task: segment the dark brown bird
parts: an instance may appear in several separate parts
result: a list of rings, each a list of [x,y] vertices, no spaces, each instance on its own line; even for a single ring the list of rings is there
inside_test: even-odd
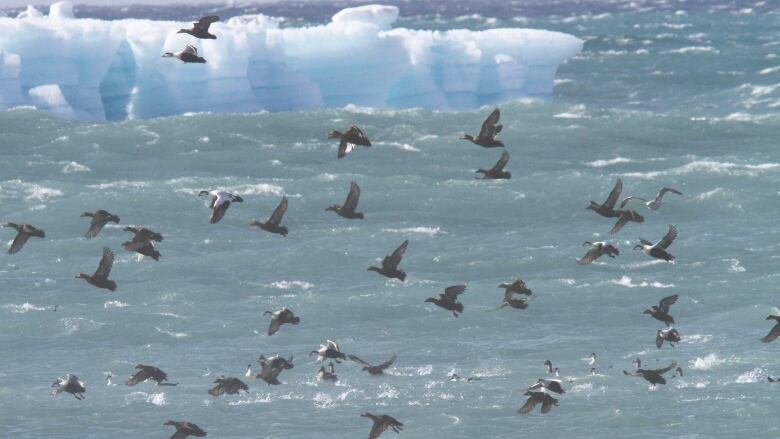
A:
[[[461,140],[468,140],[475,144],[486,148],[497,147],[504,147],[504,144],[500,141],[495,139],[495,136],[500,133],[502,129],[502,125],[498,124],[500,117],[500,111],[497,107],[485,120],[482,125],[480,132],[476,137],[466,134],[461,137]]]
[[[102,229],[108,222],[112,222],[118,225],[121,219],[117,216],[101,209],[94,212],[95,213],[85,212],[80,217],[91,217],[90,227],[84,236],[88,239],[91,239],[97,236]]]
[[[287,227],[280,225],[284,215],[286,213],[288,206],[288,200],[285,195],[270,217],[266,222],[254,221],[249,225],[260,227],[260,228],[269,232],[279,234],[287,237],[288,231]]]
[[[237,378],[233,377],[226,378],[222,377],[213,382],[217,384],[208,391],[209,394],[216,397],[226,394],[230,395],[233,394],[239,394],[241,390],[248,392],[248,386]]]
[[[649,309],[647,309],[642,313],[651,315],[651,317],[663,322],[668,326],[674,325],[674,318],[669,314],[670,306],[676,302],[679,296],[676,294],[661,299],[658,306],[653,306]]]
[[[370,431],[368,439],[377,439],[383,432],[389,428],[398,433],[403,429],[403,424],[394,418],[388,415],[383,415],[379,416],[366,412],[359,416],[368,418],[373,421],[373,425]]]
[[[28,224],[19,224],[10,222],[3,225],[3,227],[7,227],[14,228],[17,232],[16,236],[8,250],[8,254],[14,254],[21,250],[24,245],[30,237],[45,238],[44,230],[36,228]]]
[[[185,439],[189,436],[202,437],[208,436],[206,432],[196,425],[190,422],[184,421],[175,421],[169,420],[162,425],[170,425],[176,428],[176,432],[169,439]]]
[[[136,252],[143,256],[147,256],[151,257],[155,260],[159,260],[161,255],[155,248],[153,241],[157,242],[161,242],[163,239],[162,235],[158,233],[142,227],[132,227],[128,226],[123,229],[123,231],[128,231],[135,234],[132,240],[124,242],[121,246],[127,251],[131,251]]]
[[[769,315],[765,320],[775,320],[777,324],[775,324],[767,335],[761,339],[762,342],[767,343],[772,341],[776,339],[780,334],[780,316],[776,315]]]
[[[354,355],[348,355],[349,359],[356,362],[362,364],[364,367],[361,369],[366,371],[372,375],[382,375],[385,369],[389,368],[393,364],[396,359],[396,355],[393,355],[390,359],[383,363],[375,366],[368,363],[358,357]]]
[[[458,295],[462,294],[466,289],[466,285],[457,285],[446,288],[444,293],[440,294],[438,298],[429,298],[424,301],[427,302],[431,302],[442,308],[452,311],[454,316],[458,318],[458,313],[463,313],[463,304],[457,301]]]
[[[347,358],[345,353],[341,352],[339,347],[337,343],[331,340],[326,340],[326,344],[320,345],[319,349],[310,353],[310,355],[315,354],[318,356],[317,361],[321,363],[327,358],[332,359],[338,363]]]
[[[639,376],[643,378],[647,381],[654,385],[661,384],[666,384],[666,379],[662,376],[673,369],[677,366],[676,361],[669,366],[665,368],[659,369],[643,369],[639,368],[636,372],[630,373],[624,370],[623,373],[628,376]]]
[[[513,283],[509,284],[505,283],[500,284],[498,288],[504,288],[505,292],[509,292],[519,294],[523,294],[528,296],[532,296],[532,291],[527,287],[524,281],[520,279],[516,279]]]
[[[141,383],[150,379],[156,382],[158,386],[175,386],[179,383],[172,383],[168,382],[167,374],[157,367],[148,365],[139,364],[134,367],[138,370],[126,383],[127,386],[132,386]]]
[[[271,321],[268,330],[268,334],[269,336],[274,334],[278,331],[282,324],[289,324],[298,325],[300,321],[299,317],[295,316],[293,312],[287,308],[283,308],[275,312],[267,311],[264,312],[264,315],[271,315]]]
[[[398,267],[408,246],[408,240],[405,240],[391,255],[387,256],[382,260],[381,267],[370,266],[367,270],[370,271],[374,271],[388,278],[396,278],[405,282],[406,274],[403,270],[399,270]]]
[[[509,160],[510,156],[508,150],[504,149],[502,153],[501,157],[491,169],[487,170],[479,169],[475,172],[484,174],[483,179],[511,179],[511,173],[503,170],[507,164]]]
[[[201,18],[196,22],[194,22],[192,28],[188,29],[184,28],[179,30],[177,33],[184,33],[189,34],[197,38],[202,39],[216,39],[217,37],[209,32],[209,28],[211,24],[220,20],[219,16],[206,16]]]
[[[89,283],[99,288],[107,289],[111,291],[115,291],[117,284],[113,281],[108,279],[114,260],[114,254],[108,247],[104,247],[101,260],[97,269],[93,275],[88,275],[84,273],[79,273],[75,278],[83,278]]]
[[[524,298],[514,298],[514,293],[506,288],[504,296],[501,303],[492,309],[486,310],[486,312],[494,311],[502,308],[508,306],[514,309],[528,309],[528,300]]]
[[[338,150],[338,158],[340,159],[352,152],[357,144],[366,147],[371,147],[371,143],[367,137],[364,134],[361,129],[353,125],[344,133],[334,130],[328,134],[328,138],[333,139],[340,139],[340,142]]]
[[[678,331],[674,328],[669,328],[664,330],[658,330],[656,337],[656,346],[660,349],[665,341],[669,343],[673,348],[675,345],[675,343],[679,343],[681,341],[681,337]]]
[[[187,44],[184,49],[180,51],[175,53],[169,52],[165,52],[161,57],[171,57],[176,58],[180,60],[185,63],[207,63],[206,59],[198,55],[198,50],[194,45]]]
[[[360,188],[355,181],[351,181],[350,190],[343,206],[333,205],[325,209],[327,211],[333,211],[340,216],[349,219],[364,219],[363,213],[357,212],[355,210],[359,201],[360,195]]]
[[[619,250],[614,246],[605,242],[595,242],[585,241],[582,245],[591,247],[585,255],[576,262],[580,265],[587,265],[604,255],[614,258],[619,255]]]
[[[622,191],[622,180],[618,179],[616,183],[605,202],[601,204],[599,204],[592,200],[586,210],[593,210],[599,215],[610,218],[620,216],[620,212],[615,210],[614,207]]]
[[[283,370],[294,368],[292,362],[293,358],[292,355],[289,359],[285,359],[277,355],[265,359],[262,355],[258,361],[261,366],[261,373],[254,377],[263,380],[269,385],[278,385],[283,384],[277,379]]]
[[[768,376],[767,378],[769,383],[780,383],[780,379],[776,379],[778,378],[773,379],[772,377]]]
[[[619,218],[612,228],[609,233],[611,234],[615,234],[621,230],[628,222],[632,222],[643,223],[645,218],[634,210],[616,210],[615,212],[619,214]]]
[[[544,414],[548,413],[553,407],[558,405],[558,400],[554,398],[546,392],[540,391],[536,392],[528,391],[524,394],[529,397],[524,404],[518,411],[518,414],[526,414],[532,411],[537,405],[541,404],[541,413]]]

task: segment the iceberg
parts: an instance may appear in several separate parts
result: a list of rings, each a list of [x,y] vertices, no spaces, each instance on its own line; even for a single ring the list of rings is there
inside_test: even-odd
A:
[[[510,28],[475,31],[458,29],[445,31],[417,30],[392,27],[400,12],[395,6],[369,5],[345,9],[335,14],[328,24],[294,28],[281,28],[277,19],[262,15],[240,16],[211,25],[217,40],[198,40],[176,31],[190,23],[128,19],[110,21],[75,18],[70,2],[58,2],[46,16],[31,6],[15,18],[0,17],[0,110],[28,104],[60,117],[94,121],[147,118],[195,112],[234,112],[287,111],[342,107],[351,103],[360,107],[465,110],[525,97],[544,98],[551,96],[554,77],[559,65],[582,50],[583,41],[569,34],[543,30]],[[179,50],[191,43],[208,62],[204,64],[185,64],[160,54]]]

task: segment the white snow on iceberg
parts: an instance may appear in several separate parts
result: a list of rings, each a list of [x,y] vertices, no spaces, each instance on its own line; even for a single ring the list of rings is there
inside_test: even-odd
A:
[[[370,107],[419,107],[429,109],[467,109],[524,97],[549,97],[558,65],[581,50],[583,41],[571,35],[544,30],[512,29],[430,31],[391,28],[400,11],[394,6],[370,5],[341,10],[325,25],[296,28],[279,28],[277,20],[263,15],[241,16],[211,26],[218,40],[198,40],[176,31],[190,23],[128,19],[112,21],[73,18],[72,4],[62,1],[52,6],[48,17],[31,7],[16,18],[0,17],[0,110],[27,104],[62,117],[89,120],[119,120],[129,118],[145,118],[194,112],[239,112],[301,110],[356,105]],[[207,64],[186,64],[160,55],[165,51],[179,51],[187,42],[196,45]]]

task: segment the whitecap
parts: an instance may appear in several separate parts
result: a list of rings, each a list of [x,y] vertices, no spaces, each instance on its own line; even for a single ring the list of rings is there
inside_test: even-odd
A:
[[[20,305],[12,304],[3,305],[2,307],[6,309],[10,309],[14,313],[26,313],[30,311],[43,311],[47,309],[45,308],[36,306],[32,304],[26,302]]]
[[[703,357],[698,357],[694,360],[690,360],[689,365],[689,369],[700,370],[709,370],[716,366],[717,366],[726,362],[726,360],[718,358],[717,354],[711,353]]]
[[[440,227],[430,227],[421,226],[417,227],[405,228],[398,229],[390,228],[386,228],[382,229],[383,232],[404,234],[413,233],[426,234],[424,235],[434,236],[440,234],[447,234],[446,232],[442,231]]]
[[[299,281],[296,280],[292,281],[276,281],[269,284],[262,285],[265,287],[286,290],[295,288],[301,290],[306,291],[315,287],[315,285],[311,283],[304,281]]]
[[[154,328],[160,333],[162,333],[170,336],[174,338],[183,338],[191,336],[187,333],[181,332],[173,332],[161,329],[162,328],[156,327]]]
[[[61,171],[62,173],[69,174],[75,173],[88,172],[92,170],[88,166],[78,163],[74,161],[68,162],[59,162],[64,165]]]
[[[662,52],[665,54],[688,54],[711,53],[716,54],[720,53],[718,50],[711,46],[689,46]]]
[[[740,260],[736,258],[728,258],[723,260],[726,262],[729,262],[730,264],[729,268],[729,272],[737,273],[746,271],[746,268],[742,266]]]
[[[605,160],[597,160],[590,162],[586,162],[585,165],[598,168],[604,167],[617,164],[632,163],[635,161],[629,158],[619,156],[614,158]]]
[[[758,367],[750,371],[744,373],[738,376],[735,381],[736,384],[742,384],[753,383],[757,382],[764,373],[762,369]]]
[[[104,307],[105,309],[112,308],[121,308],[130,306],[126,303],[122,302],[118,300],[114,300],[112,301],[108,301],[104,303]]]
[[[660,282],[656,281],[651,282],[643,281],[639,283],[634,283],[631,277],[627,276],[623,276],[619,279],[610,281],[614,284],[631,288],[642,287],[665,288],[673,288],[676,286],[673,284],[664,284]]]

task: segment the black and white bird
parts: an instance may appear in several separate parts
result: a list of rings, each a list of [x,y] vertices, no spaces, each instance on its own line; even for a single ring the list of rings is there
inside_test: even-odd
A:
[[[398,434],[403,428],[403,424],[394,418],[388,415],[376,415],[366,412],[360,415],[360,416],[368,418],[374,422],[369,434],[368,439],[376,439],[385,431],[390,428]]]
[[[198,55],[198,50],[194,45],[187,44],[184,49],[180,51],[175,53],[171,52],[167,52],[163,53],[162,57],[165,58],[171,57],[176,58],[180,60],[185,63],[206,63],[206,59]]]
[[[678,365],[674,361],[670,366],[660,369],[641,369],[641,362],[636,372],[631,373],[624,370],[623,373],[628,376],[636,376],[644,378],[647,381],[654,385],[661,384],[666,384],[666,380],[662,375],[672,370]]]
[[[561,381],[556,379],[538,379],[536,383],[531,386],[526,390],[531,391],[541,391],[544,389],[560,394],[564,394],[565,392],[561,385]]]
[[[636,245],[633,249],[640,249],[653,258],[664,260],[668,262],[672,261],[676,258],[667,251],[669,246],[673,243],[678,234],[677,228],[673,225],[670,225],[667,233],[660,241],[654,244],[640,237],[640,244]]]
[[[213,382],[217,384],[209,390],[208,393],[213,396],[221,396],[226,394],[230,395],[235,394],[239,394],[242,390],[249,393],[248,386],[243,382],[237,378],[233,377],[220,377]]]
[[[284,196],[268,220],[264,222],[254,221],[249,225],[259,227],[264,230],[272,233],[279,234],[287,237],[288,231],[287,227],[280,225],[284,215],[288,208],[288,200],[286,196]]]
[[[475,172],[483,174],[482,179],[511,179],[511,173],[507,171],[503,171],[508,162],[510,157],[508,150],[504,149],[501,156],[494,166],[487,170],[483,169],[479,169]]]
[[[133,386],[135,385],[151,379],[156,382],[158,386],[175,386],[179,383],[172,383],[168,382],[167,374],[156,366],[139,364],[134,367],[138,370],[131,378],[126,381],[126,386]]]
[[[429,302],[452,312],[455,317],[463,313],[464,307],[462,303],[458,302],[458,296],[466,290],[466,285],[456,285],[445,288],[444,293],[440,294],[438,298],[429,298],[424,301]]]
[[[644,201],[647,208],[651,210],[657,210],[663,203],[663,198],[667,193],[671,193],[679,195],[683,195],[681,192],[671,188],[665,187],[661,189],[653,200],[648,200],[640,197],[634,196],[630,196],[625,198],[621,203],[620,207],[622,208],[626,206],[630,201],[634,199]]]
[[[780,334],[780,316],[776,315],[769,315],[765,320],[775,320],[777,324],[775,324],[767,335],[761,339],[762,342],[767,343],[772,341],[776,339]]]
[[[276,356],[266,358],[262,356],[258,361],[261,366],[261,372],[254,378],[262,379],[269,385],[278,385],[282,384],[278,379],[278,377],[282,371],[293,368],[292,362],[293,358],[291,355],[289,359],[285,359],[277,354]]]
[[[675,344],[681,342],[681,337],[678,331],[674,328],[668,328],[666,329],[657,331],[656,340],[656,346],[660,349],[663,345],[664,341],[668,342],[674,348]]]
[[[409,240],[405,240],[399,247],[394,250],[392,254],[385,257],[381,263],[381,267],[370,266],[367,270],[376,272],[388,278],[396,278],[402,281],[405,281],[406,275],[405,271],[398,269],[398,267],[407,249]]]
[[[518,411],[518,414],[526,414],[532,411],[537,405],[541,404],[541,413],[544,414],[548,413],[553,407],[558,405],[558,400],[547,393],[543,391],[528,391],[524,394],[529,397],[524,404]]]
[[[128,231],[134,234],[133,240],[124,242],[122,246],[126,251],[130,251],[138,253],[139,260],[146,256],[152,257],[156,262],[162,255],[156,250],[154,242],[161,242],[163,239],[162,235],[151,230],[141,227],[132,227],[128,226],[123,229],[123,231]]]
[[[326,340],[326,344],[320,345],[319,349],[310,353],[310,355],[315,354],[318,356],[317,361],[321,363],[327,358],[332,359],[338,363],[342,360],[346,360],[347,356],[341,351],[337,343],[331,340]]]
[[[207,433],[199,427],[191,422],[185,421],[175,421],[169,420],[162,425],[168,425],[172,426],[176,428],[176,432],[169,439],[185,439],[189,436],[202,437],[206,437]]]
[[[363,365],[362,371],[363,370],[367,371],[370,375],[382,375],[384,372],[384,370],[392,366],[396,359],[396,355],[394,355],[388,360],[378,365],[372,365],[368,363],[360,358],[354,355],[348,355],[349,359],[362,365]]]
[[[335,367],[333,362],[329,362],[329,371],[325,369],[322,365],[319,370],[318,375],[319,380],[323,381],[327,381],[334,382],[338,381],[338,377],[335,371]]]
[[[619,250],[614,246],[605,242],[595,242],[585,241],[581,246],[590,246],[590,248],[584,256],[580,258],[577,262],[580,265],[588,265],[602,256],[606,255],[611,258],[614,258],[619,255]]]
[[[221,19],[217,16],[211,15],[213,16],[207,16],[200,18],[197,22],[193,22],[192,28],[188,29],[184,28],[179,30],[177,33],[185,33],[193,36],[200,39],[217,39],[216,35],[209,33],[209,28],[212,23],[218,22]]]
[[[58,378],[52,385],[52,394],[55,396],[63,392],[72,394],[76,399],[80,400],[84,399],[84,394],[86,390],[85,382],[79,380],[77,376],[72,374],[68,374],[64,377]]]
[[[615,185],[608,196],[608,198],[601,204],[594,202],[596,201],[591,200],[589,205],[585,210],[592,210],[602,216],[610,218],[620,216],[620,212],[615,210],[614,208],[622,191],[622,180],[618,179]]]
[[[94,274],[90,275],[83,273],[79,273],[75,278],[83,278],[90,284],[99,288],[107,289],[115,292],[117,285],[113,280],[108,279],[114,262],[114,254],[108,247],[104,247],[101,259],[97,268]]]
[[[456,373],[451,371],[448,375],[448,380],[451,381],[455,381],[464,380],[468,383],[470,383],[474,381],[478,381],[483,379],[479,377],[462,377]]]
[[[367,147],[371,147],[371,143],[359,127],[353,125],[345,132],[334,130],[327,134],[329,139],[339,139],[340,141],[338,151],[338,158],[340,159],[351,153],[354,149],[356,145],[359,145]]]
[[[333,211],[338,215],[348,219],[364,219],[363,213],[355,211],[359,202],[360,194],[360,188],[356,182],[352,181],[350,185],[350,190],[345,201],[341,206],[337,205],[333,205],[325,209],[327,211]]]
[[[546,370],[548,374],[553,374],[555,369],[554,369],[551,361],[549,360],[545,360],[544,364],[545,370]]]
[[[91,219],[89,228],[85,235],[85,239],[91,239],[97,236],[99,233],[108,222],[112,222],[119,225],[120,219],[118,216],[101,209],[94,212],[86,212],[82,213],[81,217],[90,217]]]
[[[465,134],[461,137],[461,140],[468,140],[475,144],[486,148],[497,147],[504,147],[503,142],[495,139],[495,136],[500,133],[502,129],[502,125],[498,124],[500,117],[500,111],[497,107],[485,120],[482,125],[479,134],[475,137],[471,135]]]
[[[45,238],[45,234],[44,230],[36,228],[28,224],[20,224],[8,222],[3,227],[13,228],[18,231],[7,252],[9,254],[14,254],[20,251],[29,238],[32,237]]]
[[[269,311],[265,311],[263,315],[271,315],[271,321],[268,330],[268,334],[269,336],[274,334],[278,331],[282,324],[289,324],[298,325],[300,321],[300,318],[294,315],[292,311],[286,308],[281,308],[283,309],[273,312]]]
[[[595,353],[591,353],[586,357],[581,360],[585,361],[589,366],[593,366],[595,364],[597,356]]]
[[[670,306],[677,302],[678,294],[675,294],[661,299],[658,306],[650,306],[652,307],[646,310],[642,313],[647,314],[656,319],[663,322],[668,326],[674,325],[674,318],[669,314]]]
[[[203,190],[199,192],[198,196],[208,195],[209,199],[205,205],[213,210],[209,223],[213,224],[218,223],[224,216],[231,203],[235,202],[239,203],[244,201],[241,197],[225,191],[216,190],[208,191]]]

